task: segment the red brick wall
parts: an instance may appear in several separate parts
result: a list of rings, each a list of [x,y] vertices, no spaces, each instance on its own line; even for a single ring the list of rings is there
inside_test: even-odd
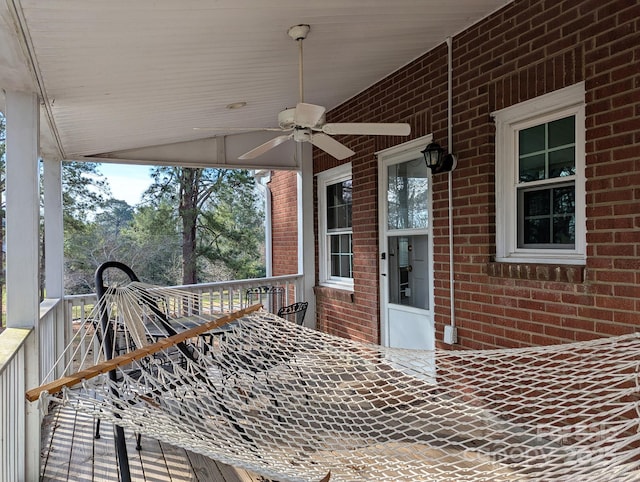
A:
[[[293,171],[273,171],[269,185],[272,195],[272,268],[274,276],[294,274],[298,273],[297,250],[298,243],[297,198],[297,173]]]
[[[442,146],[452,145],[460,160],[453,176],[455,310],[460,346],[474,348],[554,343],[636,331],[640,322],[640,124],[640,4],[634,0],[548,1],[521,0],[511,4],[453,38],[453,143],[447,139],[447,49],[445,43],[328,113],[328,121],[411,122],[413,138],[432,133]],[[489,113],[581,81],[586,85],[586,163],[587,265],[581,269],[543,265],[506,265],[491,262],[495,252],[494,126]],[[357,154],[349,159],[353,166],[354,296],[318,289],[319,327],[335,334],[379,342],[377,191],[377,150],[404,142],[405,138],[341,137]],[[447,174],[434,175],[433,198],[436,339],[442,339],[442,327],[449,322],[449,286]],[[314,170],[318,172],[337,165],[337,161],[315,149]]]
[[[352,219],[354,260],[353,258],[354,291],[350,292],[324,287],[315,287],[318,328],[329,333],[336,334],[355,340],[370,342],[379,342],[379,327],[377,233],[377,180],[376,157],[362,154],[375,151],[375,142],[365,137],[359,137],[349,145],[357,145],[356,155],[348,159],[352,162],[352,203],[353,208]],[[314,150],[314,171],[319,172],[336,166],[340,163],[330,156],[320,151]],[[315,231],[317,239],[317,215],[315,221]],[[316,248],[316,266],[318,266],[318,253]],[[317,197],[314,212],[317,213]],[[317,193],[317,187],[314,182],[314,188]]]

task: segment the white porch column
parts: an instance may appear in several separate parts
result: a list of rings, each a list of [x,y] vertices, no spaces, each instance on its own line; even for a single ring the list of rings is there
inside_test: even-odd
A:
[[[273,276],[273,267],[272,230],[272,194],[269,186],[270,176],[270,171],[262,170],[256,172],[255,176],[257,186],[264,196],[265,204],[265,213],[264,217],[265,221],[265,234],[264,238],[265,246],[265,276],[269,277]]]
[[[62,188],[62,163],[58,160],[43,159],[44,228],[45,236],[44,240],[45,270],[45,298],[61,300],[56,304],[53,331],[54,339],[52,340],[55,357],[64,352],[64,348],[71,337],[72,326],[65,326],[64,305],[61,301],[64,295],[64,238]],[[63,363],[57,368],[56,377],[62,376]]]
[[[17,328],[36,328],[25,343],[25,387],[15,387],[16,391],[36,386],[40,382],[37,327],[39,318],[38,274],[39,270],[39,181],[38,166],[39,144],[39,104],[37,94],[6,92],[6,229],[7,255],[6,260],[7,326]],[[37,405],[25,401],[24,427],[17,427],[24,432],[24,447],[17,447],[18,451],[23,451],[25,463],[24,480],[38,480],[40,460],[40,423]],[[21,414],[16,414],[18,421]]]
[[[61,161],[44,159],[43,164],[44,215],[45,243],[45,289],[47,298],[62,298],[64,294],[64,265],[63,260],[64,250],[63,211]]]
[[[35,94],[7,92],[6,99],[6,228],[7,256],[6,260],[7,280],[7,327],[26,328],[35,327],[39,314],[38,275],[39,271],[39,183],[38,160],[39,150],[38,135],[39,125],[38,100]]]
[[[315,283],[315,254],[313,206],[313,162],[311,145],[307,143],[297,143],[301,147],[298,153],[301,157],[301,169],[298,173],[297,180],[297,198],[298,204],[297,208],[298,228],[298,272],[303,274],[302,299],[309,303],[305,320],[305,325],[316,328],[315,295],[313,290]],[[311,319],[311,323],[306,322]]]

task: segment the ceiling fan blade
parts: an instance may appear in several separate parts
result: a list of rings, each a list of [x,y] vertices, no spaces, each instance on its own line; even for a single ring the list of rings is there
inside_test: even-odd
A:
[[[281,135],[270,140],[262,144],[242,155],[237,158],[241,160],[252,159],[259,156],[263,154],[269,150],[281,144],[290,139],[291,135]]]
[[[411,129],[409,124],[403,123],[327,123],[322,127],[322,131],[327,134],[334,135],[378,135],[401,136],[406,136],[410,135]]]
[[[329,154],[339,160],[352,156],[355,152],[336,140],[327,135],[322,133],[313,134],[311,138],[311,143]]]
[[[326,110],[324,107],[312,104],[304,103],[298,103],[295,109],[294,122],[297,126],[307,128],[315,127],[322,118]]]

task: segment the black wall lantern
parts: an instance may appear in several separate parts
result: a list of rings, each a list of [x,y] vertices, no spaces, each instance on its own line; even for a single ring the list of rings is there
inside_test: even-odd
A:
[[[457,157],[453,154],[446,154],[443,148],[437,142],[430,142],[422,152],[427,166],[431,169],[433,174],[437,173],[453,171],[455,169],[457,162]]]

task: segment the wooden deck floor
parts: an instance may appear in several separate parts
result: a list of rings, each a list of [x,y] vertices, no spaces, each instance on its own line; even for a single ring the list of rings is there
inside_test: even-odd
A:
[[[109,482],[118,481],[118,465],[116,459],[112,425],[103,421],[100,432],[102,437],[96,440],[93,436],[94,422],[92,417],[77,412],[69,408],[58,407],[46,416],[42,426],[41,481]],[[134,434],[126,433],[129,461],[132,480],[160,482],[165,481],[177,482],[188,481],[215,482],[268,482],[266,479],[242,469],[237,469],[205,457],[147,437],[142,437],[142,451],[136,451]]]

